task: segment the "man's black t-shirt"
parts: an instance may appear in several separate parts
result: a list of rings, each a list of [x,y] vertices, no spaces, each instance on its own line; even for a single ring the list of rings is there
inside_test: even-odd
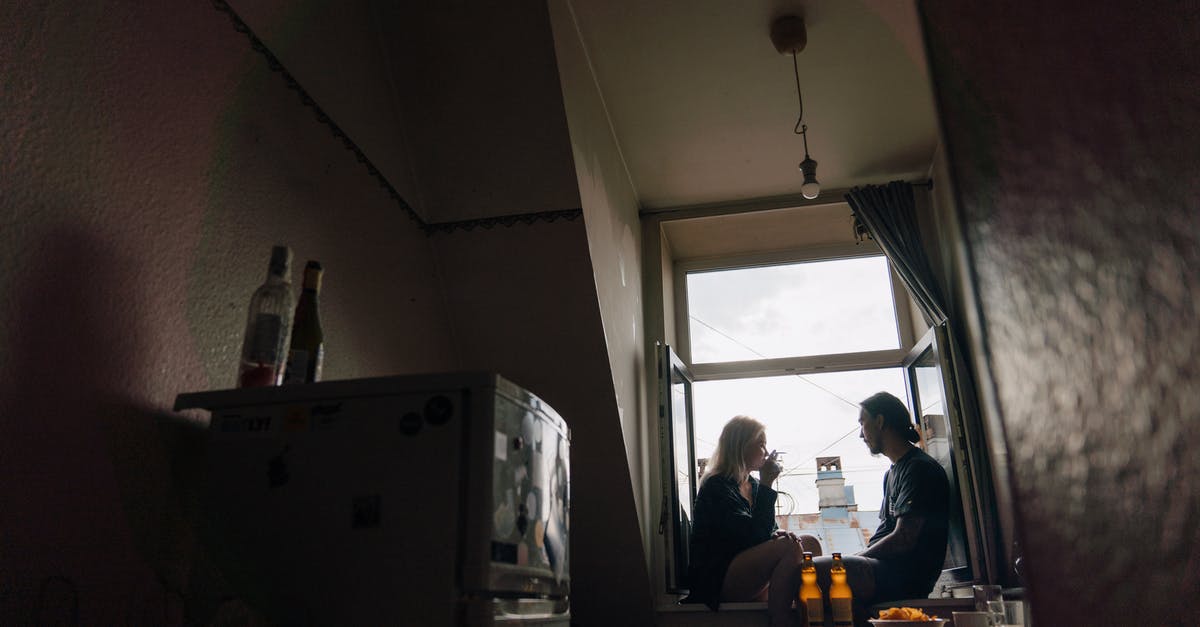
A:
[[[926,596],[939,576],[945,560],[948,524],[949,485],[945,471],[939,463],[919,448],[914,447],[892,466],[884,475],[884,497],[880,513],[881,523],[867,545],[872,545],[894,531],[898,517],[909,515],[920,516],[924,521],[913,549],[909,554],[880,559],[888,565],[886,570],[897,575],[896,592],[904,596]]]

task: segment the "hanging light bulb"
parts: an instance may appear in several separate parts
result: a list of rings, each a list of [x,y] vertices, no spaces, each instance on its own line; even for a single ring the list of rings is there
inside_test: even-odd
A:
[[[796,55],[806,46],[807,38],[804,22],[800,17],[788,15],[779,18],[773,22],[771,29],[771,39],[778,52],[785,54],[790,53],[792,57],[799,108],[799,114],[793,133],[803,136],[805,157],[799,165],[803,178],[801,189],[802,196],[806,199],[816,199],[820,192],[820,185],[816,177],[817,162],[809,155],[807,143],[807,127],[804,123],[804,104],[799,78],[798,65]]]
[[[799,167],[803,175],[803,181],[800,189],[803,197],[810,200],[817,198],[820,192],[820,185],[816,178],[816,170],[817,162],[806,155],[805,160],[800,163]]]
[[[803,181],[800,189],[803,197],[810,200],[817,198],[820,192],[820,185],[816,178],[817,161],[813,160],[808,153],[806,133],[807,129],[806,125],[802,127],[801,134],[804,139],[805,151],[805,159],[798,165],[803,175]]]

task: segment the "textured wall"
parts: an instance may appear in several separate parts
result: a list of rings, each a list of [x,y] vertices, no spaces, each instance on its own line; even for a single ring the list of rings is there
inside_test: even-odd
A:
[[[1195,272],[1200,260],[1200,60],[1194,49],[1200,9],[1195,2],[1049,3],[1032,12],[997,3],[924,2],[935,84],[970,258],[977,283],[981,320],[972,333],[990,368],[990,420],[1001,419],[1009,449],[1017,518],[1038,625],[1115,625],[1194,625],[1200,623],[1200,362],[1200,280]]]
[[[448,369],[454,364],[428,242],[262,61],[209,3],[135,3],[43,0],[0,4],[0,271],[0,583],[0,623],[18,625],[67,619],[70,598],[78,593],[81,624],[168,624],[180,621],[184,604],[215,590],[185,522],[192,503],[186,485],[199,453],[189,438],[201,425],[181,422],[168,411],[177,392],[231,385],[250,293],[263,280],[271,243],[292,244],[299,264],[309,257],[321,259],[328,269],[323,309],[328,344],[327,378]],[[35,615],[38,591],[48,581],[42,614]],[[197,618],[213,608],[191,607]]]

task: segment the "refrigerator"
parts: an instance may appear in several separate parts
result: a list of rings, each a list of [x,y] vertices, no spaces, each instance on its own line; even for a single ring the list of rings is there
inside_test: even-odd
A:
[[[469,625],[569,626],[569,431],[561,415],[531,392],[491,372],[400,376],[182,394],[176,398],[175,410],[198,409],[210,412],[198,532],[206,552],[235,594],[277,625],[410,625],[426,627]]]

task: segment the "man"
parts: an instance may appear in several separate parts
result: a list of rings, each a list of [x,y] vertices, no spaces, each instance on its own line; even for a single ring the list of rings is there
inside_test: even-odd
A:
[[[884,476],[884,498],[880,513],[880,523],[867,548],[857,555],[844,556],[848,580],[857,603],[863,605],[899,599],[927,597],[940,574],[944,562],[947,542],[949,486],[946,474],[939,463],[913,444],[920,440],[905,404],[896,397],[886,392],[879,392],[860,403],[860,436],[872,454],[886,456],[893,464]],[[830,558],[820,558],[817,562],[822,588],[828,591]]]

